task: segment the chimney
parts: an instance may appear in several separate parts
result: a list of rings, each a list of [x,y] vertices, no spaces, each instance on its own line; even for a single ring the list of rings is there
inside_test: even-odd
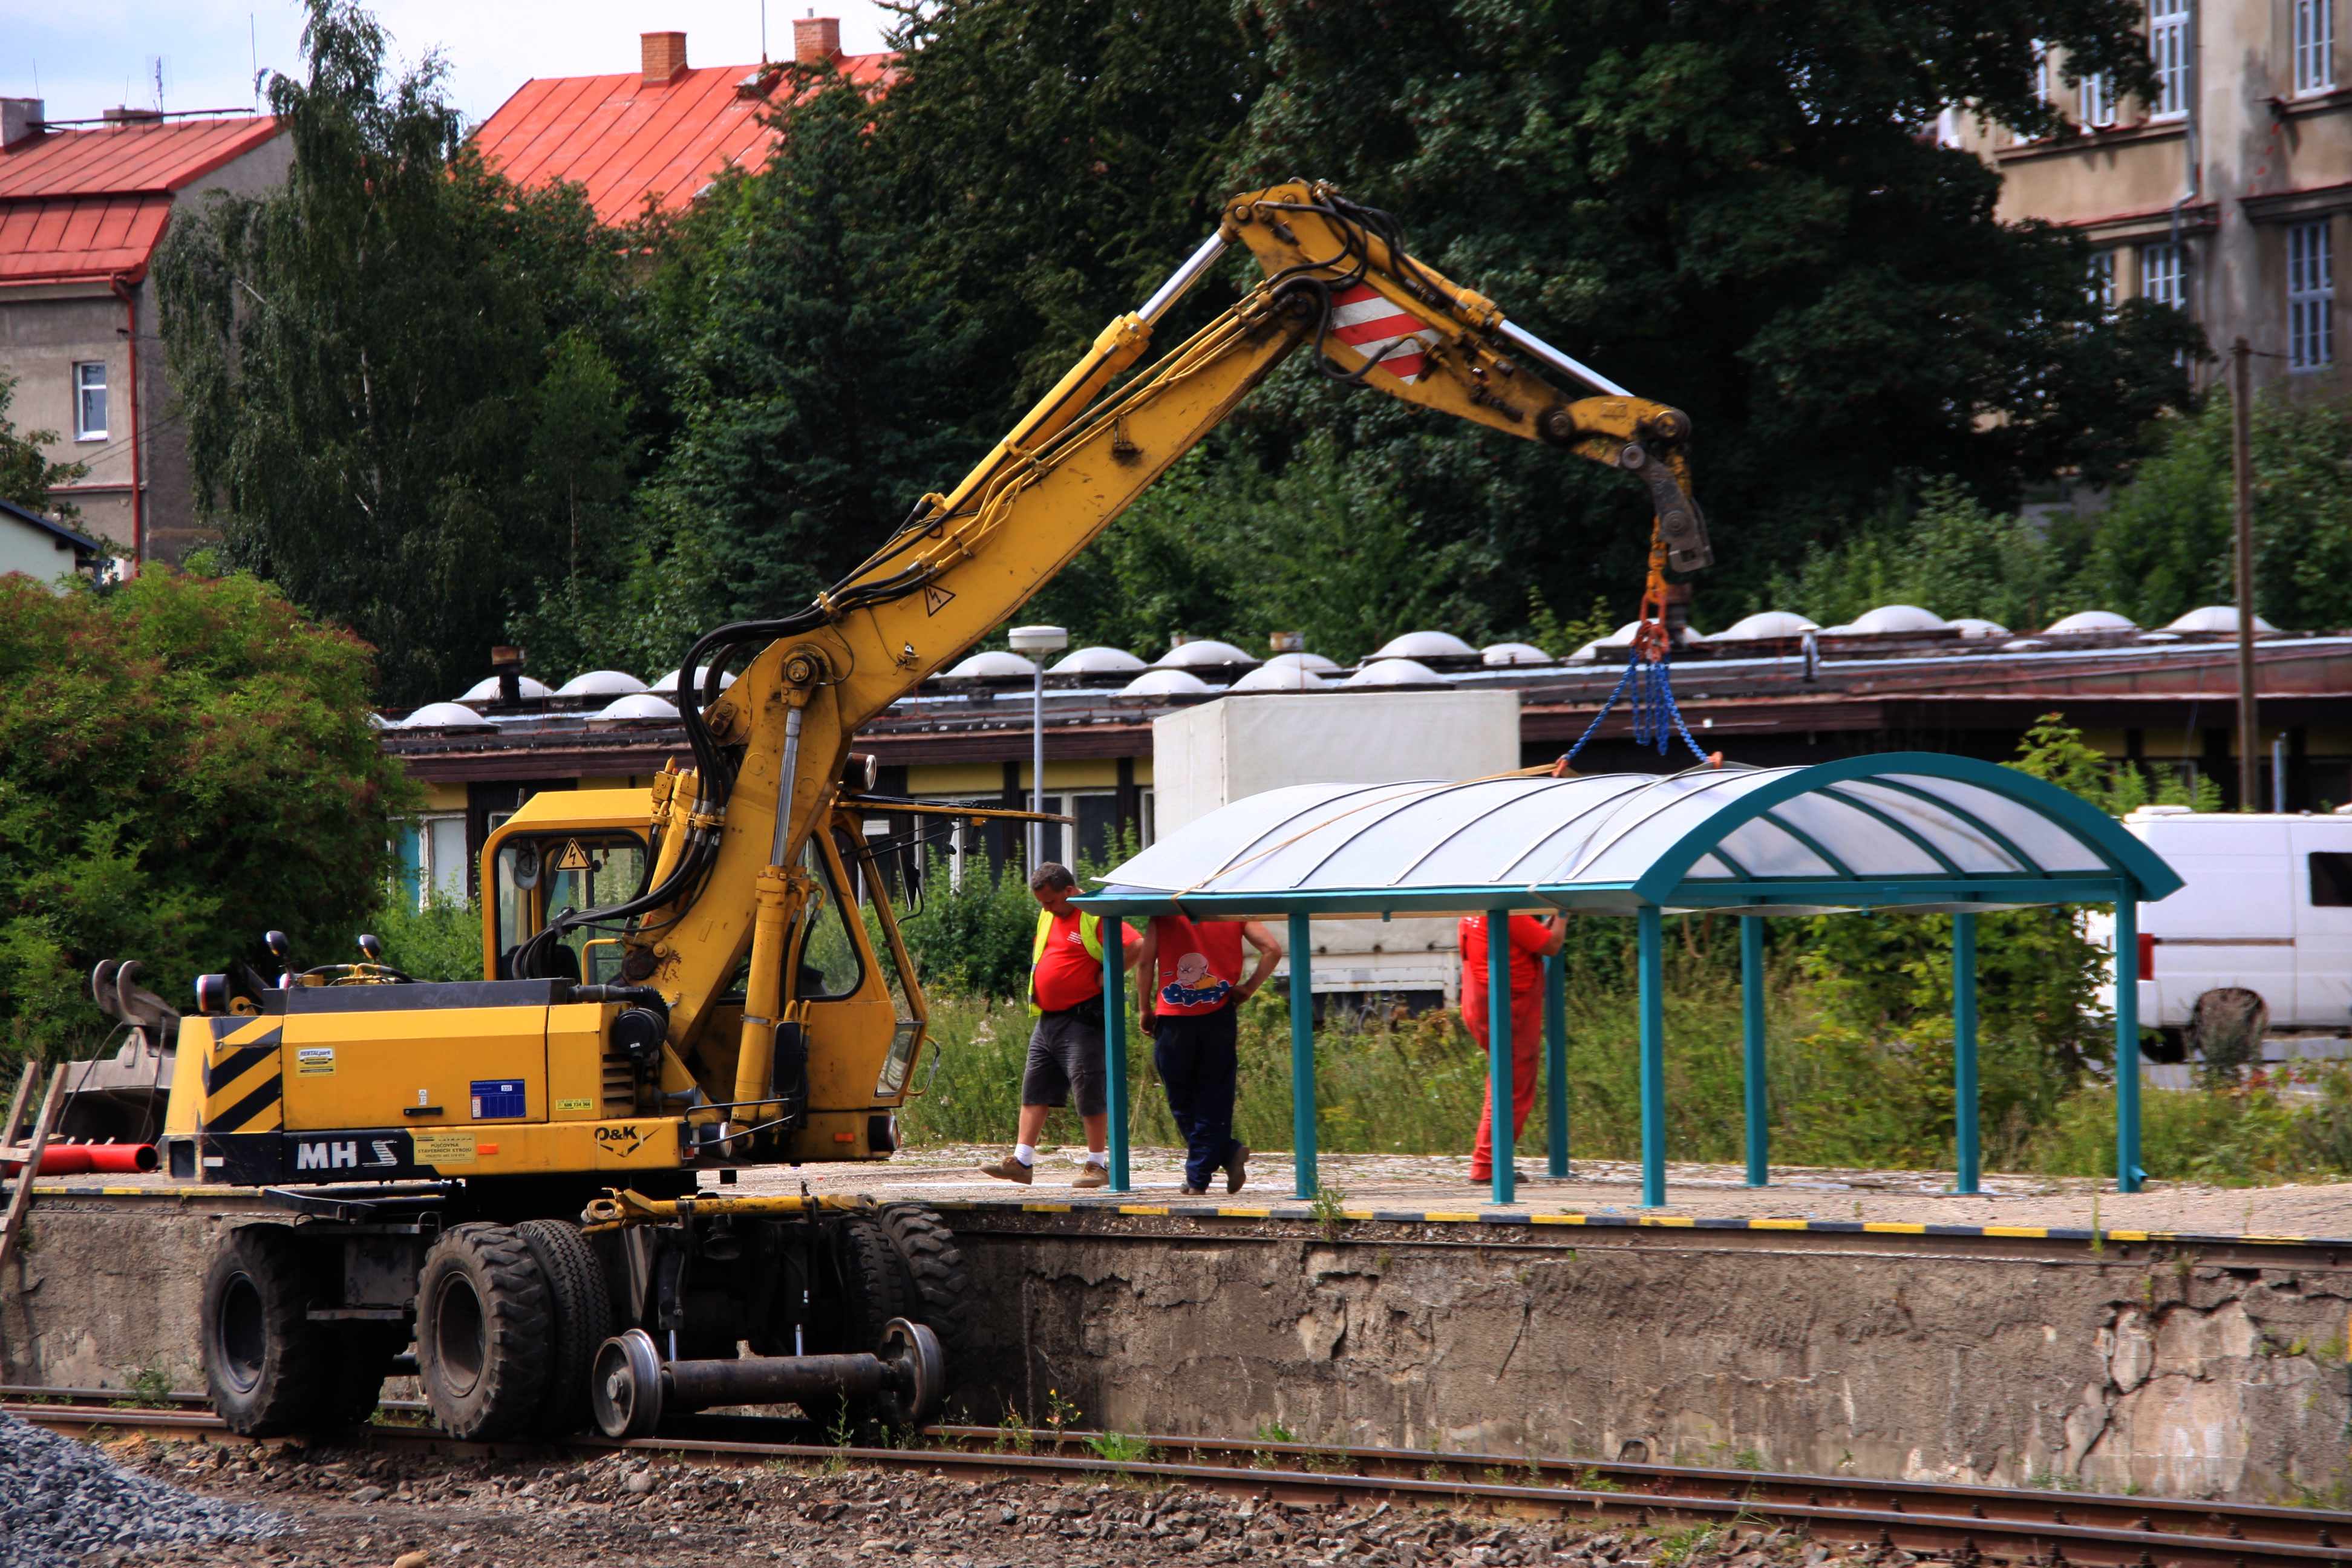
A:
[[[505,646],[494,646],[490,653],[490,663],[498,681],[499,701],[503,704],[519,703],[521,700],[520,679],[526,661],[521,648]],[[649,35],[649,37],[665,36],[682,39],[683,35]]]
[[[39,134],[45,113],[43,100],[26,98],[0,98],[0,150],[13,147]]]
[[[674,81],[688,69],[687,35],[680,31],[645,33],[641,35],[641,60],[643,83],[647,86],[663,86]]]
[[[841,56],[839,19],[833,17],[817,17],[812,9],[805,17],[793,20],[794,63],[805,66],[828,64]]]

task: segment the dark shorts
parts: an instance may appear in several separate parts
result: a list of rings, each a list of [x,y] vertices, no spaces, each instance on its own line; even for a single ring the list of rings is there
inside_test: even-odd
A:
[[[1103,1114],[1107,1106],[1106,1088],[1105,1026],[1097,1008],[1040,1014],[1030,1039],[1022,1089],[1024,1105],[1063,1106],[1075,1092],[1076,1110],[1085,1118]]]

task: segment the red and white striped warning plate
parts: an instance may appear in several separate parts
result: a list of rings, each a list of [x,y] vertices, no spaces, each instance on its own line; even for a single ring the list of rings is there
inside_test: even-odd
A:
[[[1377,363],[1377,373],[1391,374],[1408,385],[1416,381],[1426,367],[1425,348],[1438,341],[1436,332],[1416,317],[1392,303],[1370,286],[1360,283],[1334,293],[1330,334]]]

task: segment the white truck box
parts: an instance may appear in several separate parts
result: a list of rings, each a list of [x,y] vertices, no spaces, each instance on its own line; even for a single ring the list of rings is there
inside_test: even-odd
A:
[[[1153,721],[1153,778],[1156,833],[1164,836],[1233,801],[1276,788],[1314,782],[1373,784],[1476,778],[1513,771],[1519,766],[1519,697],[1514,690],[1434,690],[1272,693],[1235,696],[1167,714]],[[1456,921],[1446,919],[1330,919],[1314,923],[1314,985],[1318,993],[1439,993],[1451,1004],[1458,994]]]

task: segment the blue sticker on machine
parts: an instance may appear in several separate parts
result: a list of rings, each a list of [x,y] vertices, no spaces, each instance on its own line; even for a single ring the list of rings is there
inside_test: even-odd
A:
[[[495,1080],[473,1080],[470,1085],[471,1113],[474,1120],[519,1119],[527,1115],[525,1084],[523,1079],[499,1079]]]

